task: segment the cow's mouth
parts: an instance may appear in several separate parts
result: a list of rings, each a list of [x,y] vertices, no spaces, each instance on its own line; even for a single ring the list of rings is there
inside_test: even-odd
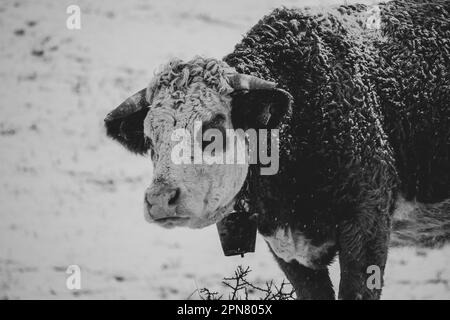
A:
[[[178,221],[187,220],[190,218],[188,217],[184,217],[174,216],[172,217],[167,217],[155,219],[155,221],[159,222],[174,221]]]
[[[180,226],[185,225],[190,218],[188,217],[172,216],[174,217],[166,217],[162,218],[154,219],[154,222],[161,225],[165,227],[169,227]]]

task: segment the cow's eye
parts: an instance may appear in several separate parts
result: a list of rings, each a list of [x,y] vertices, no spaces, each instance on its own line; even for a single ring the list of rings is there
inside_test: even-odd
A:
[[[202,126],[202,131],[204,135],[206,131],[210,129],[214,129],[219,131],[222,137],[223,144],[222,148],[224,148],[221,150],[225,151],[226,145],[226,137],[225,133],[226,133],[224,124],[226,119],[225,115],[221,114],[217,114],[210,120],[204,122]],[[202,150],[204,151],[207,146],[215,141],[216,137],[215,136],[210,140],[212,141],[203,140],[202,138]]]
[[[221,114],[218,114],[209,120],[204,122],[202,128],[203,132],[204,132],[209,129],[217,129],[224,128],[224,124],[226,119],[225,115]]]

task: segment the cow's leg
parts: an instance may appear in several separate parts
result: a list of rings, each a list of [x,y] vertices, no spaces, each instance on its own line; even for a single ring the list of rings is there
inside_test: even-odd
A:
[[[387,257],[389,237],[389,223],[387,217],[374,216],[378,218],[375,224],[370,226],[363,224],[344,222],[339,225],[339,256],[341,275],[339,290],[339,299],[379,299],[381,294],[381,288],[383,284],[383,275]],[[379,276],[379,279],[373,278]]]
[[[310,300],[332,300],[336,298],[327,268],[318,270],[311,269],[300,264],[297,261],[287,262],[280,258],[271,250],[278,264],[294,288],[296,293],[297,299]]]

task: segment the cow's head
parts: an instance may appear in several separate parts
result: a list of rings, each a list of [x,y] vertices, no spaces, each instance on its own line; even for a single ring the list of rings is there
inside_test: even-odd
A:
[[[179,141],[173,140],[173,134],[178,128],[192,133],[192,149],[206,147],[201,136],[195,136],[195,126],[200,123],[203,129],[213,129],[223,133],[227,129],[274,128],[289,108],[291,97],[287,92],[277,88],[275,83],[239,73],[222,61],[197,57],[191,61],[185,62],[178,60],[170,62],[158,73],[147,88],[136,93],[107,115],[105,122],[108,135],[121,143],[130,151],[140,154],[150,152],[154,169],[153,181],[145,194],[145,216],[147,220],[161,225],[165,227],[184,226],[199,228],[218,222],[233,208],[235,198],[247,177],[248,164],[212,164],[202,163],[178,164],[174,162],[172,152]],[[238,135],[238,139],[245,139],[244,135]]]

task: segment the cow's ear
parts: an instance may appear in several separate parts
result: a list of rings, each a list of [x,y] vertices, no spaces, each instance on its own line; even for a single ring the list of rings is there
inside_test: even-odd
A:
[[[249,128],[260,129],[264,128],[269,129],[277,127],[284,116],[290,111],[293,99],[291,95],[286,91],[278,88],[273,88],[271,89],[243,90],[234,92],[232,98],[232,109],[231,113],[233,125],[234,128],[240,128],[245,130]]]
[[[127,99],[116,108],[109,113],[104,120],[107,135],[120,143],[132,152],[139,154],[144,154],[150,149],[150,141],[144,136],[144,120],[149,110],[149,104],[146,99],[146,89],[143,89]]]

